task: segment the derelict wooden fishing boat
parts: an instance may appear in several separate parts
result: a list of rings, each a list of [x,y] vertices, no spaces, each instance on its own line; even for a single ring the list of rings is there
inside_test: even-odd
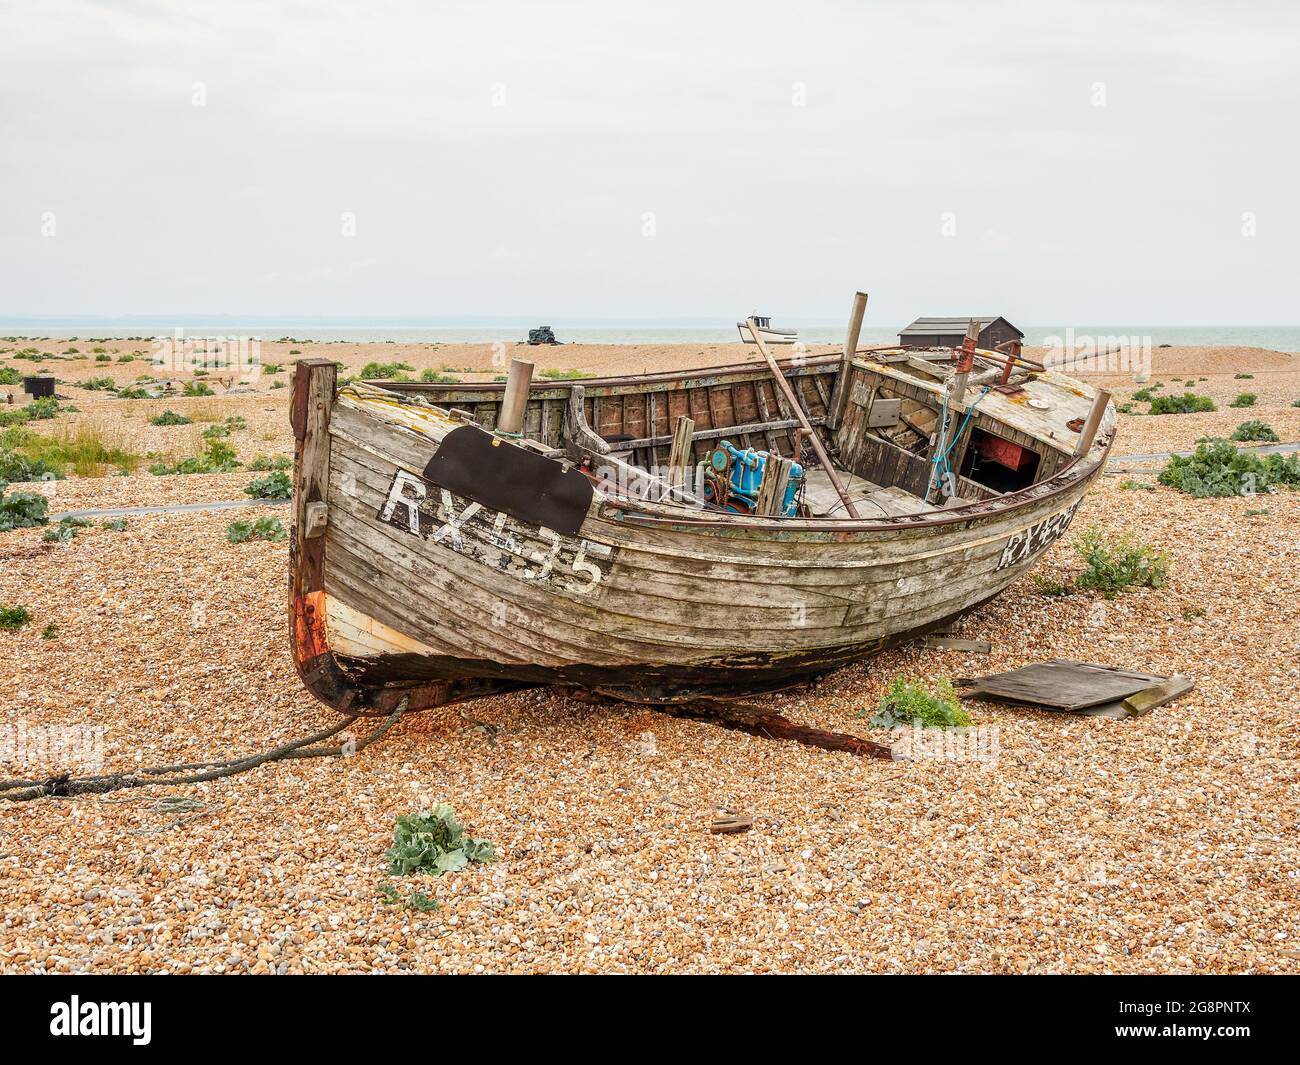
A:
[[[337,389],[334,363],[307,359],[297,365],[292,409],[296,446],[291,602],[293,653],[303,681],[320,699],[344,711],[388,712],[404,697],[412,710],[527,685],[558,684],[646,702],[755,693],[814,676],[955,618],[1001,592],[1063,534],[1112,447],[1116,416],[1106,393],[1018,358],[974,349],[858,349],[852,325],[845,352],[777,363],[760,343],[765,363],[628,377],[528,383],[529,363],[513,363],[508,384],[353,383]]]

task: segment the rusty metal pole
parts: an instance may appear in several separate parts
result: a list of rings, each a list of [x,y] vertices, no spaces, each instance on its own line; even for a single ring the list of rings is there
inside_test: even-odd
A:
[[[512,358],[509,369],[501,407],[497,422],[496,431],[504,435],[517,436],[522,435],[534,364],[530,361]]]

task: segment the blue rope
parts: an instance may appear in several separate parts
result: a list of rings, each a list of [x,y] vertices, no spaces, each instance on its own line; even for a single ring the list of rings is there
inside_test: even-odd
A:
[[[968,409],[957,430],[953,435],[946,448],[931,459],[933,468],[930,484],[931,489],[936,479],[942,481],[944,476],[951,473],[948,457],[952,450],[960,439],[977,405],[991,390],[991,386],[985,386],[980,394]],[[945,392],[941,414],[942,419],[941,425],[946,427],[948,420],[948,398]]]

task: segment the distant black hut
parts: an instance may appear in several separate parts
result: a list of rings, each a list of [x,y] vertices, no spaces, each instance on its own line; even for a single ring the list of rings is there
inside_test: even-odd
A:
[[[1009,341],[1016,342],[1003,350],[1020,354],[1020,343],[1026,335],[1003,317],[981,316],[965,317],[923,317],[917,319],[898,334],[902,346],[927,347],[950,347],[959,346],[973,317],[980,329],[977,345],[982,349],[991,350]]]

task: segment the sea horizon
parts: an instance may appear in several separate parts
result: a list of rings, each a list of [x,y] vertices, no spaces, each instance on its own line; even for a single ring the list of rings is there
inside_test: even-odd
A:
[[[286,338],[310,342],[429,344],[468,344],[525,341],[530,328],[549,325],[561,343],[648,345],[737,343],[740,338],[734,322],[703,317],[645,319],[631,318],[559,317],[543,320],[518,316],[492,318],[330,317],[249,315],[87,316],[0,316],[0,337],[31,339],[112,339],[173,337],[177,328],[189,336],[250,336],[267,342]],[[1083,324],[1024,326],[1028,346],[1044,346],[1051,338],[1084,337],[1149,339],[1152,346],[1241,346],[1288,352],[1300,352],[1300,325],[1221,325]],[[846,330],[843,322],[792,317],[776,320],[775,325],[797,329],[801,340],[811,344],[841,344]],[[888,326],[864,324],[859,342],[866,345],[894,343],[906,322]]]

